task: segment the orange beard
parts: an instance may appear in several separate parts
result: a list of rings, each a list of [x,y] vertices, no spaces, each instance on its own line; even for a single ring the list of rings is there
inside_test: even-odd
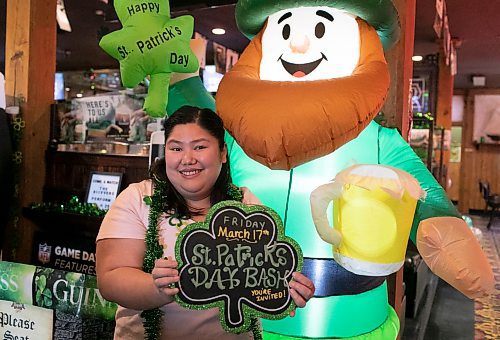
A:
[[[359,63],[351,76],[326,80],[290,82],[260,80],[259,75],[260,63],[262,56],[262,35],[265,28],[252,40],[233,69],[225,75],[220,85],[216,98],[217,111],[223,120],[226,128],[249,157],[272,169],[283,169],[287,170],[330,153],[357,136],[371,121],[379,111],[387,95],[389,84],[389,75],[380,40],[374,29],[365,22],[358,19],[361,49]]]

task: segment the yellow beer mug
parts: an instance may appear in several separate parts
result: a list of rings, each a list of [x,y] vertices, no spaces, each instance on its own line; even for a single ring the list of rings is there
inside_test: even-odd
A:
[[[418,181],[405,171],[392,167],[379,165],[362,164],[349,167],[338,174],[333,181],[316,188],[311,194],[311,206],[312,216],[319,236],[325,241],[333,245],[333,255],[336,261],[346,269],[359,275],[384,276],[397,271],[403,264],[408,240],[412,224],[416,206],[418,200],[425,197],[425,193],[421,188]],[[326,214],[327,207],[333,200],[333,212],[334,228],[330,227]]]

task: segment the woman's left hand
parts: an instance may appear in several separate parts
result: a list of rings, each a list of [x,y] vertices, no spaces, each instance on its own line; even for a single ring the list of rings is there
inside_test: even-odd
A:
[[[301,308],[305,307],[308,300],[313,297],[315,289],[314,285],[312,281],[302,274],[298,272],[292,273],[293,279],[289,284],[290,294],[295,303],[297,307]],[[290,312],[290,316],[293,317],[295,316],[295,310]]]

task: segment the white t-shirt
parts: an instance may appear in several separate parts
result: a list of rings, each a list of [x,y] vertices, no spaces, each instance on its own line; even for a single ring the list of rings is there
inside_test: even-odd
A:
[[[132,184],[118,196],[107,213],[102,223],[96,241],[112,238],[133,239],[144,240],[148,226],[149,207],[144,201],[144,196],[151,196],[151,181],[148,180]],[[215,339],[219,340],[246,339],[253,339],[252,333],[236,334],[228,333],[223,330],[219,321],[219,313],[217,308],[205,310],[194,310],[186,309],[173,302],[160,308],[164,311],[163,322],[162,339]],[[119,306],[116,315],[115,339],[128,339],[133,340],[144,339],[144,333],[143,322],[140,316],[141,311],[133,310]],[[184,227],[194,222],[193,220],[181,220],[165,214],[161,219],[159,226],[160,241],[164,250],[163,256],[175,257],[175,244],[177,236]],[[245,192],[244,202],[250,204],[261,204],[259,200],[249,192]]]

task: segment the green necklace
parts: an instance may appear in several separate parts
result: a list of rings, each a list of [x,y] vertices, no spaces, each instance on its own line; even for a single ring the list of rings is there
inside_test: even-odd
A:
[[[149,223],[145,239],[146,247],[145,255],[143,263],[143,272],[151,273],[155,265],[155,261],[163,256],[163,248],[159,241],[158,229],[159,219],[163,212],[166,188],[166,183],[155,176],[152,180],[153,184],[153,194],[144,198],[145,203],[150,206],[149,219]],[[159,339],[161,331],[161,326],[162,318],[164,313],[158,308],[148,310],[144,310],[141,315],[144,327],[146,340],[155,340]],[[240,189],[231,183],[227,189],[227,195],[231,200],[242,201],[243,195]],[[254,340],[262,339],[261,331],[256,318],[253,318],[251,324],[250,329],[254,335]]]
[[[144,198],[145,203],[150,206],[148,230],[145,237],[146,249],[143,264],[143,268],[144,272],[151,273],[153,269],[156,259],[162,258],[163,252],[163,248],[159,242],[158,227],[159,218],[163,211],[164,192],[166,191],[166,183],[160,180],[155,176],[153,180],[153,194]],[[161,320],[164,313],[158,308],[148,310],[144,310],[140,315],[144,319],[145,339],[148,340],[154,340],[159,339],[161,328]]]

